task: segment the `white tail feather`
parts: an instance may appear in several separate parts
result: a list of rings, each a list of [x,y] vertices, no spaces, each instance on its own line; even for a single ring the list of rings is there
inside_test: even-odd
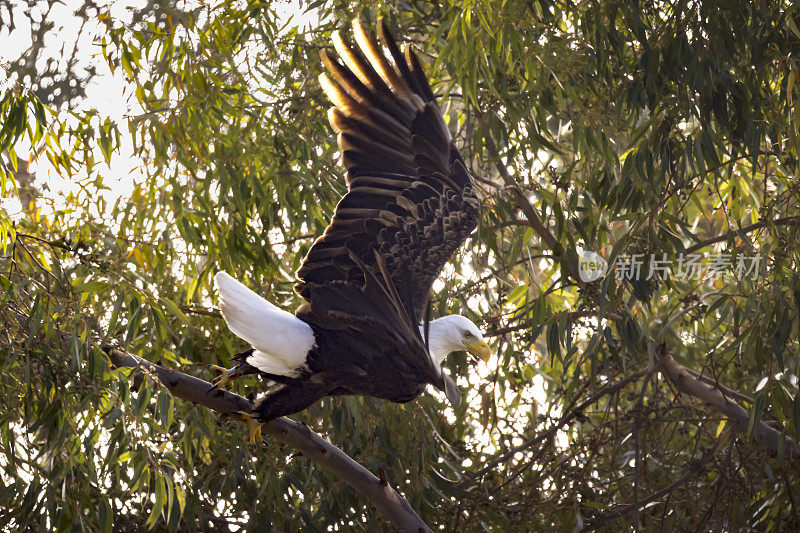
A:
[[[236,335],[251,344],[257,350],[247,359],[248,363],[265,372],[281,375],[294,376],[299,368],[305,363],[307,355],[314,345],[314,336],[312,328],[306,323],[289,313],[275,306],[224,272],[218,272],[214,279],[220,298],[219,307],[230,330]]]

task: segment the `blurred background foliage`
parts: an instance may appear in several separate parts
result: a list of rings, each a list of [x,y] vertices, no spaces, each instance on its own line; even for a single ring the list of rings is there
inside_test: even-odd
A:
[[[134,383],[126,369],[113,369],[99,346],[110,341],[130,352],[206,378],[206,364],[230,365],[230,355],[244,348],[216,313],[211,277],[224,269],[285,309],[294,309],[293,274],[345,191],[334,135],[326,120],[327,101],[317,81],[320,50],[356,16],[371,24],[379,16],[420,51],[452,132],[478,181],[483,207],[482,224],[437,283],[434,313],[459,312],[472,317],[489,335],[497,356],[485,367],[471,367],[461,353],[447,362],[468,400],[455,411],[434,391],[405,406],[359,398],[329,399],[296,416],[373,471],[381,467],[434,529],[508,531],[605,529],[784,530],[799,528],[800,478],[785,449],[769,450],[658,373],[647,373],[652,357],[643,339],[656,337],[676,360],[749,410],[751,429],[763,420],[791,438],[800,438],[799,350],[800,78],[800,14],[791,1],[674,0],[653,2],[533,0],[354,2],[319,0],[293,5],[251,0],[199,2],[149,1],[118,17],[104,3],[76,2],[76,19],[98,29],[91,52],[122,81],[134,104],[124,119],[103,116],[81,90],[96,73],[73,62],[39,60],[36,36],[52,30],[43,2],[21,1],[0,11],[6,30],[17,6],[25,7],[34,44],[19,59],[0,66],[7,79],[0,97],[0,406],[0,527],[11,530],[260,530],[380,530],[389,526],[349,487],[287,448],[247,445],[241,426],[172,397],[150,380]],[[660,278],[577,283],[571,276],[580,250],[597,251],[609,261],[639,253],[676,258],[689,251],[763,257],[759,276],[700,281]],[[129,192],[114,194],[115,164],[128,146],[138,164]],[[45,169],[71,180],[70,192],[51,190]],[[253,379],[236,382],[239,393],[261,390]],[[545,242],[534,219],[541,219],[556,241]]]

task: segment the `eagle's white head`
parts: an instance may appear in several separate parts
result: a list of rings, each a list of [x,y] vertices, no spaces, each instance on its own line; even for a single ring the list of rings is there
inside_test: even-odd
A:
[[[442,364],[447,355],[453,352],[464,350],[486,362],[492,354],[491,349],[484,339],[478,327],[469,319],[460,315],[448,315],[429,322],[429,347],[432,358],[438,367]],[[424,325],[420,325],[420,329],[424,339]]]

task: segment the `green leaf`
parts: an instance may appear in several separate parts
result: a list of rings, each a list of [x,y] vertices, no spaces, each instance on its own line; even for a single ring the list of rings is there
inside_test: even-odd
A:
[[[523,297],[527,292],[528,287],[524,284],[521,284],[513,289],[508,295],[507,299],[509,303],[512,303]]]
[[[153,529],[160,519],[166,500],[166,487],[164,477],[158,472],[154,472],[154,491],[155,499],[154,504],[145,525],[149,529]]]
[[[800,31],[797,26],[795,22],[791,16],[787,16],[786,19],[787,25],[794,35],[799,39],[800,39]]]
[[[763,390],[756,395],[753,407],[751,408],[749,417],[747,433],[749,437],[752,435],[755,427],[760,424],[762,414],[766,401],[766,390]]]
[[[111,505],[107,497],[101,495],[100,500],[100,505],[98,509],[99,516],[98,520],[101,526],[101,530],[105,533],[110,533],[113,529],[113,513]]]
[[[172,314],[178,317],[183,323],[189,324],[189,320],[185,315],[180,309],[178,305],[169,298],[163,297],[160,301],[167,310]]]

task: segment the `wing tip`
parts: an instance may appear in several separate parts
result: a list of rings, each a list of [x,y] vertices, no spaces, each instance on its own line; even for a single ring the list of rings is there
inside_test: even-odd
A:
[[[363,24],[360,19],[361,18],[354,18],[351,22],[351,26],[352,30],[354,33],[354,35],[361,33],[366,34],[366,29],[365,29]]]

